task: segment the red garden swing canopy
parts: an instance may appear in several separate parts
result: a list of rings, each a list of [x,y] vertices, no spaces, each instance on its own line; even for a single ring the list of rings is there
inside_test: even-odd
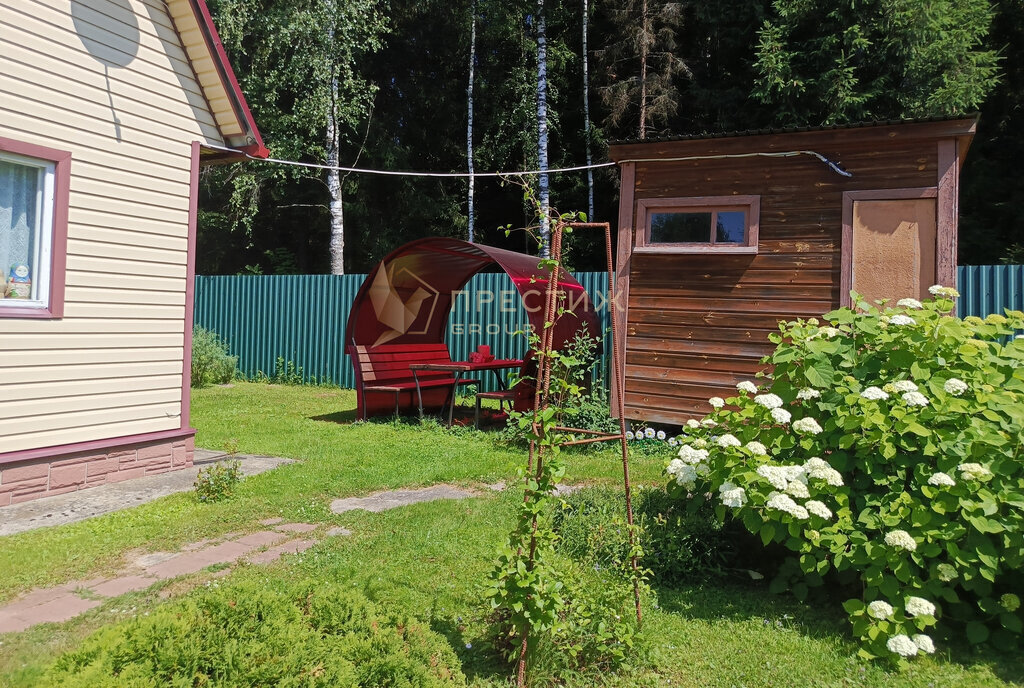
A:
[[[346,327],[345,342],[355,370],[359,418],[413,408],[417,404],[434,407],[441,406],[449,393],[451,373],[435,373],[433,378],[414,372],[418,364],[451,362],[444,339],[454,298],[477,272],[503,271],[509,275],[522,300],[531,327],[538,333],[544,329],[544,300],[551,271],[540,267],[538,257],[445,237],[431,237],[408,242],[384,258],[367,276],[354,300]],[[552,348],[561,349],[581,331],[598,340],[600,331],[597,315],[584,288],[566,271],[560,267],[557,278],[561,313],[554,319]]]

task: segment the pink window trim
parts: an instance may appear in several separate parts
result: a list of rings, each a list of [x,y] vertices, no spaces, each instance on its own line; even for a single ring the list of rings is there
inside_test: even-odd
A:
[[[55,200],[54,198],[49,295],[49,302],[46,308],[28,308],[6,307],[0,308],[0,319],[61,319],[64,314],[65,278],[67,251],[67,233],[70,181],[71,152],[59,150],[2,137],[0,137],[0,151],[51,162],[55,164],[54,179]]]
[[[734,196],[719,196],[639,199],[636,203],[637,217],[636,246],[633,253],[665,254],[674,253],[713,253],[756,254],[758,249],[760,197],[755,195],[738,195]],[[746,239],[743,245],[704,243],[682,244],[661,243],[655,244],[650,243],[650,216],[657,212],[689,210],[690,211],[705,210],[710,212],[725,209],[745,209],[748,213]]]

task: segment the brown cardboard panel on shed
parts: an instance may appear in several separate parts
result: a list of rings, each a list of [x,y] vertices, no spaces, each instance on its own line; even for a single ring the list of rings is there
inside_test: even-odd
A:
[[[817,316],[842,304],[854,280],[860,292],[887,296],[949,279],[955,267],[956,203],[959,170],[976,126],[975,117],[749,133],[612,144],[609,156],[622,166],[616,291],[627,312],[617,336],[625,354],[623,385],[628,419],[675,424],[708,412],[707,397],[734,395],[736,382],[751,378],[772,346],[767,338],[781,320]],[[759,198],[759,225],[756,252],[743,255],[708,252],[696,254],[636,251],[640,202],[658,199],[731,196]],[[827,161],[851,174],[841,175]]]

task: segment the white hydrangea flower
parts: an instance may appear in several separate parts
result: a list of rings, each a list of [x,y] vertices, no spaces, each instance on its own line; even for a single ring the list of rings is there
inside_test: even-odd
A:
[[[911,596],[907,598],[906,603],[904,608],[907,615],[914,617],[919,616],[934,616],[936,609],[935,605],[924,598]]]
[[[756,394],[757,390],[756,386],[753,382],[749,381],[742,381],[736,384],[737,391],[744,392],[751,394]]]
[[[798,504],[788,495],[780,493],[772,493],[766,503],[766,508],[782,511],[791,515],[799,519],[804,519],[808,518],[808,513],[806,509]]]
[[[929,401],[924,395],[919,392],[908,392],[902,395],[902,398],[905,403],[911,406],[919,406],[923,407],[928,405]]]
[[[915,383],[909,380],[899,380],[888,385],[893,391],[898,393],[917,392],[919,388]]]
[[[686,422],[686,427],[690,429],[697,429],[701,426],[698,420],[690,418]]]
[[[884,400],[889,398],[888,394],[880,388],[875,386],[869,386],[863,390],[860,394],[862,398],[870,400]]]
[[[816,500],[807,500],[804,505],[808,512],[823,519],[831,519],[833,515],[832,511],[823,502]]]
[[[951,378],[945,382],[943,387],[946,392],[954,396],[959,396],[968,390],[969,386],[963,381],[957,378]]]
[[[843,480],[841,474],[833,468],[825,461],[819,457],[812,457],[802,466],[808,477],[824,480],[828,485],[836,487],[843,486]]]
[[[806,473],[802,465],[787,465],[785,466],[780,466],[779,468],[788,481],[799,481],[808,484]]]
[[[683,465],[685,465],[683,461],[678,458],[673,458],[669,463],[666,469],[666,473],[669,475],[675,476]]]
[[[768,451],[764,444],[757,441],[752,441],[747,443],[746,448],[749,451],[753,454],[759,456],[764,456],[768,455]]]
[[[707,446],[707,440],[701,437],[693,440],[692,445],[693,446],[698,449],[705,449]]]
[[[1021,605],[1021,601],[1018,595],[1011,593],[1005,593],[1000,598],[1000,605],[1007,611],[1012,613],[1017,611]]]
[[[937,570],[937,574],[940,581],[947,582],[954,580],[958,577],[958,573],[952,565],[946,563],[938,564]]]
[[[832,338],[840,334],[840,330],[829,326],[823,326],[807,337],[808,340],[812,340],[821,337]]]
[[[960,296],[960,294],[956,289],[936,284],[928,288],[929,293],[934,296],[942,296],[948,298],[955,298]]]
[[[787,423],[792,419],[792,414],[788,410],[780,408],[772,408],[770,414],[774,421],[781,424]]]
[[[710,418],[704,418],[700,423],[701,427],[712,428],[717,427],[718,423]]]
[[[904,634],[898,634],[888,639],[886,646],[892,653],[905,657],[909,657],[917,655],[919,650],[917,644],[911,638]]]
[[[882,619],[889,619],[894,613],[894,608],[888,603],[882,600],[876,600],[869,603],[867,610],[869,615],[875,618]]]
[[[656,435],[655,429],[647,427],[644,431],[644,437],[648,439],[654,439]]]
[[[958,466],[962,476],[966,479],[971,480],[979,480],[991,476],[991,471],[983,465],[976,463],[963,463]]]
[[[801,499],[806,499],[810,497],[810,494],[806,484],[798,480],[787,483],[786,492],[793,497]]]
[[[772,486],[778,490],[785,490],[788,485],[788,481],[783,471],[778,466],[762,465],[756,469],[757,474],[767,480]]]
[[[754,397],[754,403],[768,409],[773,409],[781,407],[783,404],[783,400],[778,396],[772,393],[768,393],[766,394],[759,394]]]
[[[698,476],[697,472],[694,467],[686,464],[683,464],[676,473],[676,481],[678,485],[685,487],[690,490],[693,490]]]
[[[743,444],[734,435],[727,433],[717,439],[717,443],[721,448],[734,447],[738,447]]]
[[[923,308],[923,304],[919,300],[912,298],[904,298],[897,301],[896,305],[899,307],[914,309],[918,310]]]
[[[796,397],[800,400],[808,400],[820,398],[821,394],[818,390],[811,388],[804,388],[799,390]]]
[[[717,409],[721,409],[725,404],[724,399],[718,396],[714,396],[709,399],[709,403],[713,408]]]
[[[665,440],[667,436],[665,432],[663,430],[659,430],[657,433],[656,438],[661,441]]]
[[[823,430],[816,420],[810,417],[804,417],[793,422],[793,430],[802,434],[820,434]]]
[[[903,326],[916,325],[916,320],[909,316],[902,314],[895,314],[889,320],[890,325]]]
[[[627,430],[625,435],[627,440],[633,440],[634,438],[634,434],[631,430]]]
[[[935,647],[932,639],[928,635],[922,634],[915,634],[912,639],[914,643],[921,652],[928,654],[933,654],[935,651]]]
[[[917,544],[913,537],[904,530],[897,529],[890,532],[885,535],[884,540],[886,545],[892,547],[906,550],[911,552],[916,550]]]
[[[929,485],[941,487],[951,487],[956,485],[955,480],[947,474],[943,472],[937,472],[928,478],[928,483]]]
[[[709,455],[708,451],[704,449],[695,448],[692,446],[684,444],[678,451],[678,456],[684,463],[692,465],[706,461]]]
[[[744,488],[735,486],[732,482],[725,482],[720,486],[719,491],[723,505],[734,508],[743,507],[747,500]]]

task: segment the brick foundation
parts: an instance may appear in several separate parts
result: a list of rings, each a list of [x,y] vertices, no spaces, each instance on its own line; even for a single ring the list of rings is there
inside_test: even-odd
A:
[[[120,481],[189,467],[193,465],[194,439],[190,438],[171,441],[156,441],[113,447],[106,449],[24,461],[0,466],[0,507],[43,497],[66,493],[106,483]]]

